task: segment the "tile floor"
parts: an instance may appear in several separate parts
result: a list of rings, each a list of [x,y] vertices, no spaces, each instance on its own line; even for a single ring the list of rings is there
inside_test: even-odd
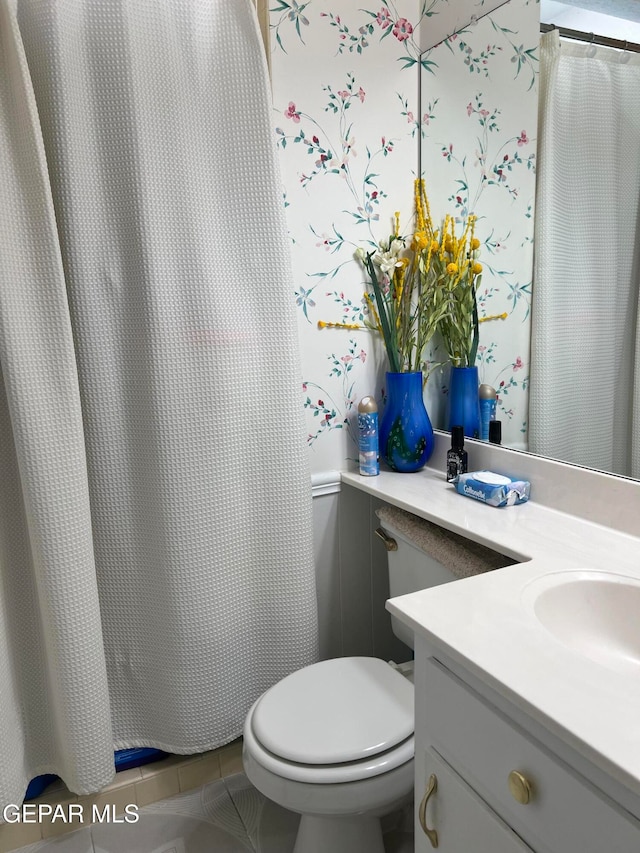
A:
[[[119,816],[129,803],[142,807],[200,788],[218,779],[243,772],[241,738],[231,743],[206,753],[185,756],[173,755],[141,767],[117,773],[112,783],[96,794],[80,796],[69,792],[61,780],[56,781],[45,789],[42,795],[29,802],[35,806],[46,805],[52,808],[62,807],[64,814],[68,814],[70,804],[78,804],[82,809],[83,820],[76,815],[69,821],[44,816],[40,822],[16,823],[0,823],[0,853],[11,853],[24,847],[68,833],[90,824],[95,805],[101,815],[106,807]]]
[[[193,791],[180,794],[140,808],[138,822],[134,824],[103,824],[90,826],[68,834],[20,848],[19,853],[242,853],[247,850],[256,853],[292,853],[299,817],[266,800],[250,783],[242,772],[209,783]],[[386,853],[412,853],[414,836],[401,828],[402,818],[399,814],[385,834]]]

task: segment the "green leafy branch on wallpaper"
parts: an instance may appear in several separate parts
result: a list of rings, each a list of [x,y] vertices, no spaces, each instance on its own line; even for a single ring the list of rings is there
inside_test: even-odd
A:
[[[365,148],[366,162],[361,184],[356,192],[352,192],[356,208],[341,211],[356,225],[367,225],[369,232],[369,237],[365,244],[372,252],[378,248],[370,224],[379,220],[377,205],[388,196],[377,184],[378,172],[374,170],[374,158],[389,156],[393,150],[393,141],[382,137],[380,147],[375,153]],[[316,239],[316,248],[325,250],[328,255],[335,256],[348,249],[349,258],[329,269],[307,274],[309,278],[320,280],[309,289],[299,288],[296,292],[296,304],[300,307],[307,322],[311,323],[309,309],[315,308],[314,293],[320,282],[328,282],[336,279],[343,268],[352,266],[354,250],[363,246],[362,237],[355,242],[333,223],[329,232],[320,232],[310,223],[308,227]],[[324,293],[342,308],[339,320],[343,324],[362,324],[368,316],[368,310],[362,299],[353,302],[342,292],[335,290]],[[407,135],[414,137],[419,123],[409,107],[408,101],[400,93],[396,93],[402,108],[400,113],[413,128]],[[304,143],[306,137],[303,129],[294,137],[287,137],[281,129],[277,129],[282,147],[286,147],[287,141]],[[427,108],[422,120],[422,129],[435,119],[438,97]],[[299,122],[306,116],[290,104],[285,116]],[[325,111],[340,114],[331,106],[341,104],[338,100],[330,97]],[[317,177],[318,173],[302,176],[303,185],[307,186],[312,177]],[[351,82],[351,92],[355,93],[355,79],[349,78]],[[338,169],[327,169],[326,174],[338,174]],[[311,145],[307,153],[318,153]],[[350,187],[355,186],[355,178]],[[347,170],[352,168],[347,163]]]
[[[517,195],[518,189],[510,185],[509,176],[517,168],[524,167],[528,170],[535,172],[535,151],[525,157],[521,154],[532,142],[527,135],[526,130],[522,130],[519,136],[513,136],[503,142],[495,152],[491,152],[490,137],[500,132],[499,119],[500,111],[497,107],[489,111],[484,104],[481,92],[466,106],[467,118],[475,117],[481,132],[476,138],[475,165],[477,181],[473,191],[472,173],[468,172],[468,159],[466,155],[460,160],[454,152],[454,146],[450,144],[441,146],[441,154],[447,162],[458,164],[462,175],[455,180],[456,188],[449,197],[461,215],[466,215],[468,211],[477,209],[479,199],[488,187],[499,187],[507,191],[514,199]]]
[[[279,47],[286,53],[281,36],[281,30],[284,25],[293,23],[297,35],[302,43],[305,43],[302,37],[301,26],[309,26],[309,19],[303,14],[306,7],[310,5],[311,0],[305,3],[291,2],[286,2],[286,0],[276,0],[277,5],[268,10],[272,13],[282,13],[276,24],[270,24],[270,28],[274,30],[276,41]]]
[[[490,75],[490,65],[489,60],[497,55],[503,49],[495,44],[487,46],[478,52],[474,52],[474,48],[466,41],[461,37],[472,32],[470,28],[466,28],[448,37],[444,42],[444,44],[452,54],[455,53],[454,47],[457,46],[458,52],[463,55],[465,64],[471,74],[481,74],[488,78]]]
[[[344,181],[354,202],[353,209],[345,211],[359,224],[369,225],[379,219],[378,207],[386,195],[377,182],[378,174],[374,167],[374,161],[380,157],[387,158],[393,151],[395,140],[382,136],[379,147],[373,151],[367,146],[365,150],[366,161],[362,177],[358,179],[353,168],[353,160],[357,155],[352,122],[348,120],[347,112],[355,105],[365,104],[366,94],[352,73],[348,73],[343,88],[336,89],[330,85],[323,85],[322,90],[328,95],[324,111],[338,118],[337,135],[339,142],[325,129],[319,121],[290,102],[283,115],[300,129],[295,134],[288,134],[280,127],[276,128],[279,147],[286,148],[290,143],[304,147],[311,160],[311,168],[301,173],[300,184],[305,187],[322,175],[331,175]],[[308,134],[302,126],[303,121],[312,126],[315,132]]]
[[[527,321],[531,308],[532,286],[532,279],[527,282],[515,284],[508,282],[509,296],[512,306],[512,313],[516,308],[520,302],[526,306],[525,314],[521,322]]]
[[[518,34],[506,27],[502,27],[498,25],[492,16],[487,16],[494,30],[502,35],[511,47],[513,51],[511,62],[516,65],[515,80],[523,69],[529,70],[530,76],[530,80],[528,90],[531,90],[536,81],[538,69],[538,48],[537,44],[533,47],[529,48],[525,48],[523,44],[517,45],[509,38],[509,36]]]
[[[347,352],[342,356],[337,356],[334,352],[326,356],[332,366],[328,376],[329,380],[340,382],[343,405],[337,404],[328,390],[313,382],[303,381],[303,391],[308,392],[311,388],[320,393],[315,398],[308,393],[303,405],[305,409],[312,413],[313,418],[319,420],[315,432],[308,432],[307,441],[311,447],[323,434],[338,429],[346,429],[353,444],[358,445],[352,416],[355,410],[356,402],[354,394],[355,382],[351,373],[358,363],[365,364],[366,353],[355,340],[350,339]]]
[[[456,46],[471,74],[477,73],[487,78],[491,76],[491,60],[497,57],[505,48],[496,43],[487,45],[476,51],[470,42],[473,36],[473,31],[470,26],[447,38],[443,44],[454,54]],[[512,52],[511,62],[516,66],[514,79],[518,77],[523,69],[528,70],[531,76],[528,87],[529,91],[535,83],[538,67],[538,47],[525,48],[523,44],[516,45],[510,36],[516,36],[517,33],[496,23],[492,15],[485,16],[495,31],[506,41]],[[464,40],[466,35],[469,40]],[[427,55],[431,54],[430,50]]]
[[[311,320],[309,316],[308,311],[316,306],[315,300],[312,297],[316,286],[307,289],[300,287],[294,292],[296,305],[302,309],[304,317],[311,324]]]
[[[339,34],[338,54],[342,54],[346,51],[350,53],[355,52],[360,55],[369,45],[369,41],[367,37],[373,35],[374,31],[374,24],[367,24],[359,27],[357,32],[352,32],[342,19],[342,16],[324,12],[320,15],[327,18],[331,27],[335,28]]]
[[[420,116],[415,114],[412,110],[409,109],[409,101],[398,92],[396,92],[402,108],[400,111],[400,115],[405,117],[409,126],[411,127],[411,138],[415,139],[416,133],[420,133],[423,140],[425,132],[423,122],[420,121]],[[430,103],[430,108],[433,108]],[[436,97],[436,104],[438,100]]]
[[[513,314],[519,305],[523,305],[526,309],[521,322],[527,321],[531,308],[531,294],[532,282],[521,283],[521,282],[514,283],[512,278],[514,274],[513,270],[497,269],[484,255],[484,267],[488,275],[484,280],[490,280],[494,278],[506,286],[508,293],[508,299],[511,305],[509,316]],[[487,287],[479,289],[477,296],[478,305],[483,308],[485,314],[492,313],[488,306],[492,298],[496,297],[500,291],[500,287]],[[482,245],[490,251],[490,240],[485,240]]]

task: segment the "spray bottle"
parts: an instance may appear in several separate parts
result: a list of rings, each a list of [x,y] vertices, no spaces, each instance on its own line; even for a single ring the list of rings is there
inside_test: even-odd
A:
[[[372,396],[365,396],[358,405],[359,466],[359,473],[364,476],[374,476],[380,474],[379,457],[378,414],[376,401]]]
[[[494,420],[496,415],[497,395],[496,389],[487,384],[482,383],[479,387],[480,426],[480,439],[486,441],[489,439],[489,425],[490,421]]]

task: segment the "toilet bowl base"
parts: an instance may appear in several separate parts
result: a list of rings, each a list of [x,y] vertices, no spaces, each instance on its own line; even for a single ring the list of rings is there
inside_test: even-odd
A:
[[[367,815],[339,817],[311,815],[302,815],[293,853],[352,853],[384,853],[383,837],[379,818]]]

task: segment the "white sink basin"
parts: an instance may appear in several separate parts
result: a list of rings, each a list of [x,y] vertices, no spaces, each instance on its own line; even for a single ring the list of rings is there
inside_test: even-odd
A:
[[[640,675],[640,581],[632,577],[618,574],[592,571],[566,571],[547,574],[531,582],[523,591],[523,599],[541,625],[565,646],[612,670]]]

